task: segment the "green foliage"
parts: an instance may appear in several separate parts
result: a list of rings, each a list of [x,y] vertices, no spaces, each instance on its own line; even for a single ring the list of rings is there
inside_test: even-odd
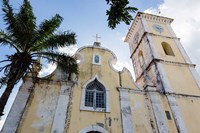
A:
[[[106,11],[106,15],[108,15],[108,20],[107,18],[108,24],[108,26],[112,29],[116,28],[116,25],[121,23],[122,22],[123,22],[128,25],[130,24],[131,20],[133,20],[132,16],[130,14],[131,12],[135,12],[134,13],[138,10],[137,8],[128,6],[129,2],[128,0],[106,0],[107,4],[111,5],[110,6],[110,9]]]
[[[18,12],[14,13],[12,8],[9,3],[9,0],[3,0],[3,5],[2,9],[3,13],[3,19],[6,25],[7,26],[5,30],[0,29],[0,46],[8,46],[15,49],[15,53],[5,56],[8,58],[0,62],[1,66],[3,64],[0,68],[0,72],[3,72],[4,76],[0,78],[0,86],[6,85],[6,88],[0,99],[0,115],[3,115],[3,111],[6,103],[11,92],[15,84],[29,72],[33,70],[35,64],[38,65],[37,58],[45,58],[50,62],[57,63],[59,67],[63,70],[63,72],[69,75],[72,73],[78,74],[78,66],[75,58],[58,52],[55,52],[58,48],[67,46],[72,45],[76,43],[76,36],[74,32],[67,31],[65,32],[58,32],[57,30],[63,20],[61,16],[57,14],[48,20],[44,20],[38,27],[36,24],[36,17],[35,17],[29,0],[24,0]]]

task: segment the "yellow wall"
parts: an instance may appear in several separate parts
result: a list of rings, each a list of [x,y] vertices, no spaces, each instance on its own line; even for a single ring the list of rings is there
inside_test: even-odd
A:
[[[60,88],[59,84],[48,84],[48,82],[43,82],[45,83],[36,84],[35,89],[34,87],[34,92],[32,93],[28,103],[24,114],[19,127],[18,128],[18,132],[23,133],[38,133],[42,132],[43,133],[47,133],[51,132],[51,128],[54,116],[56,105]]]
[[[151,125],[150,119],[153,123],[154,121],[154,127],[157,131],[157,128],[155,122],[155,120],[153,116],[153,112],[150,103],[150,101],[146,99],[146,95],[145,97],[144,93],[129,93],[130,97],[130,105],[132,112],[133,127],[136,133],[142,133],[153,132]],[[148,108],[149,107],[151,108]]]
[[[185,123],[188,133],[199,133],[200,118],[200,114],[199,112],[200,108],[199,104],[200,106],[200,99],[198,98],[182,97],[177,97],[177,101],[181,114],[182,117]]]
[[[155,24],[157,24],[163,27],[164,31],[161,33],[163,36],[169,36],[170,38],[171,34],[170,31],[168,29],[167,25],[163,23],[158,23],[151,21],[147,20],[148,28],[149,31],[148,32],[156,34],[160,34],[159,32],[154,30],[152,26]]]
[[[84,62],[79,65],[80,72],[79,75],[79,83],[74,88],[73,97],[77,97],[73,99],[73,103],[71,113],[72,111],[70,122],[69,132],[71,133],[80,131],[82,129],[90,125],[98,123],[103,123],[106,130],[112,133],[121,133],[122,131],[122,124],[121,120],[119,92],[116,87],[120,87],[120,79],[121,81],[121,85],[126,88],[135,88],[135,85],[133,83],[128,71],[126,69],[120,74],[110,65],[109,61],[114,58],[111,52],[98,48],[85,48],[80,50],[80,54],[84,55]],[[82,95],[82,90],[87,81],[90,80],[96,76],[97,75],[99,79],[108,90],[109,92],[109,96],[110,112],[104,113],[106,112],[96,112],[80,110],[81,99]],[[93,53],[101,56],[101,65],[98,65],[92,64],[92,61]],[[109,119],[112,119],[111,126],[109,126]],[[118,76],[121,75],[121,78]]]
[[[166,74],[167,78],[172,89],[175,93],[187,94],[192,95],[200,95],[200,92],[195,80],[194,79],[188,67],[187,66],[175,65],[167,64],[163,64],[164,70]]]

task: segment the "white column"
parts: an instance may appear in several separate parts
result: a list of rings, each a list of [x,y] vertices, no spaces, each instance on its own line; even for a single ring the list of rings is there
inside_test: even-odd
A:
[[[73,84],[71,83],[62,83],[61,86],[60,94],[58,100],[56,109],[54,118],[52,126],[51,133],[63,133],[64,131],[65,126],[65,122],[67,115],[68,107],[70,95],[71,89]]]
[[[127,90],[121,89],[119,89],[120,93],[120,97],[121,109],[122,121],[123,133],[134,133],[132,118],[130,103],[129,95]]]
[[[164,112],[161,106],[161,104],[159,98],[156,94],[155,92],[149,92],[150,97],[151,101],[151,102],[155,116],[157,125],[159,132],[160,133],[167,133],[169,132],[167,126],[165,119],[165,116],[163,112]]]
[[[186,128],[183,120],[182,119],[181,114],[180,116],[180,111],[176,101],[175,97],[171,96],[172,95],[167,95],[168,101],[173,115],[175,122],[177,126],[178,132],[183,133],[187,133],[187,129]]]
[[[30,94],[32,89],[33,89],[33,84],[31,79],[26,78],[25,81],[20,88],[15,99],[13,104],[7,117],[4,125],[2,129],[2,133],[15,133],[17,130],[18,125],[19,125],[24,111]]]
[[[175,120],[175,123],[177,127],[178,131],[180,131],[180,133],[187,133],[187,130],[183,120],[181,116],[181,113],[177,104],[175,97],[171,96],[172,95],[167,95],[168,102],[172,112],[174,120]],[[163,83],[164,88],[166,92],[170,92],[171,94],[172,90],[172,89],[167,78],[165,77],[167,77],[163,68],[162,64],[158,63],[157,64],[158,70],[160,74],[162,83]]]

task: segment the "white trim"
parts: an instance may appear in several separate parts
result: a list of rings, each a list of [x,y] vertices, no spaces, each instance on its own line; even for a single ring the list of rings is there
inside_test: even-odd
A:
[[[84,46],[80,48],[79,48],[76,53],[78,52],[78,53],[84,49],[87,48],[95,48],[104,50],[110,52],[115,59],[117,59],[117,57],[112,51],[108,49],[103,47],[93,46]]]
[[[24,83],[22,83],[22,85],[19,90],[13,104],[9,113],[7,117],[4,125],[1,132],[4,133],[14,133],[16,132],[22,118],[23,114],[25,110],[26,105],[28,101],[28,99],[30,95],[33,88],[33,86],[32,79],[26,78]]]
[[[101,133],[108,133],[105,129],[97,125],[92,125],[85,127],[85,128],[80,130],[78,133],[87,133],[91,131],[97,131]]]
[[[56,132],[60,133],[64,132],[65,125],[65,121],[67,116],[69,100],[71,88],[73,84],[68,84],[62,83],[60,93],[58,100],[56,109],[54,118],[52,126],[51,133],[55,133]]]
[[[131,109],[130,105],[130,101],[128,91],[122,88],[119,88],[120,96],[121,111],[122,121],[123,133],[134,133],[133,125]]]
[[[95,75],[92,79],[88,80],[83,86],[81,99],[80,110],[92,111],[103,112],[110,112],[110,108],[109,91],[105,84],[100,80],[99,81],[98,75]],[[106,99],[105,98],[106,102],[106,107],[105,109],[99,108],[94,109],[93,107],[86,107],[85,104],[85,92],[87,85],[91,82],[95,80],[96,78],[98,81],[99,82],[105,87]]]

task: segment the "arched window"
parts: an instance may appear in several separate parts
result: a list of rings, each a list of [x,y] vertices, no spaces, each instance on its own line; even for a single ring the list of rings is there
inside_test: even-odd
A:
[[[143,53],[140,49],[138,56],[140,65],[142,68],[143,70],[145,68],[145,64],[143,54]]]
[[[166,55],[175,56],[175,55],[171,47],[168,43],[164,42],[161,43],[161,44]]]
[[[83,85],[81,101],[80,108],[80,110],[90,111],[105,112],[110,112],[109,95],[109,90],[104,83],[100,81],[97,75],[91,79],[86,82],[85,85]]]
[[[95,80],[88,84],[85,91],[85,106],[88,107],[93,107],[94,109],[99,108],[104,108],[106,107],[105,104],[106,99],[104,98],[106,97],[105,94],[105,89],[103,85],[95,79]]]

